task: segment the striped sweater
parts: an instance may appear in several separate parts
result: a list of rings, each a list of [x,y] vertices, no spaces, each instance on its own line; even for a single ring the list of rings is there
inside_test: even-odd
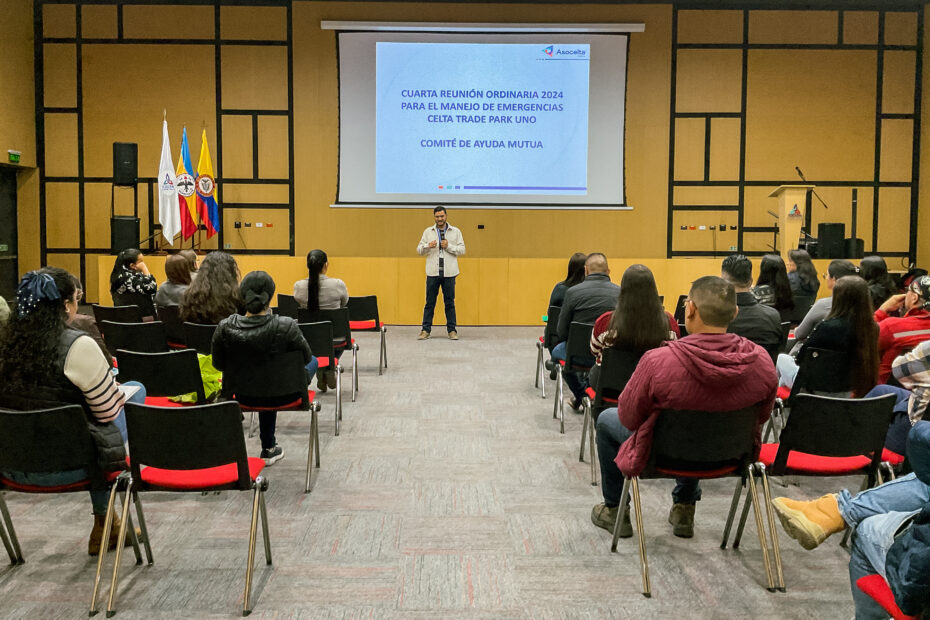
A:
[[[100,423],[111,422],[117,417],[125,403],[125,398],[120,390],[103,354],[92,338],[88,336],[81,336],[75,339],[68,351],[64,365],[64,373],[68,380],[81,391],[92,415]]]
[[[911,395],[908,402],[908,415],[912,425],[923,418],[930,399],[930,341],[924,341],[919,344],[911,351],[905,353],[895,359],[892,366],[893,375],[903,387],[911,391]]]

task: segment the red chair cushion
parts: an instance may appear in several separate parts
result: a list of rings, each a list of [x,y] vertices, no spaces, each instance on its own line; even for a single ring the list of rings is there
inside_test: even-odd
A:
[[[594,388],[590,387],[589,387],[585,389],[585,394],[593,401],[596,397],[596,392]]]
[[[565,366],[565,360],[558,360],[559,365],[563,367]]]
[[[842,457],[826,457],[794,451],[790,451],[788,458],[787,467],[790,473],[802,473],[816,475],[842,475],[855,473],[869,466],[871,460],[864,456]],[[773,465],[780,444],[769,443],[763,445],[760,452],[759,460],[764,463],[767,467]]]
[[[146,396],[145,401],[145,405],[157,406],[162,407],[182,407],[183,404],[169,400],[169,397],[162,397]]]
[[[777,390],[776,396],[784,401],[790,397],[791,392],[791,388],[784,386],[779,386]]]
[[[706,479],[723,477],[731,474],[737,470],[737,466],[725,466],[727,467],[709,470],[676,470],[656,467],[655,471],[664,475],[673,477],[692,478]]]
[[[48,486],[42,486],[30,484],[18,483],[4,477],[0,477],[0,487],[12,491],[30,493],[61,493],[82,491],[89,489],[90,481],[86,479],[64,485]],[[114,471],[105,473],[105,477],[108,482],[112,482],[122,472],[118,471]]]
[[[383,322],[376,324],[375,320],[371,320],[355,321],[349,321],[349,325],[351,330],[356,330],[361,331],[378,329],[384,326]]]
[[[918,616],[910,616],[905,614],[900,610],[895,601],[891,590],[884,578],[878,574],[873,574],[859,578],[856,583],[857,587],[863,592],[872,598],[887,612],[896,620],[916,620]]]
[[[149,467],[141,468],[140,477],[145,483],[164,488],[182,490],[193,490],[206,489],[233,484],[238,481],[238,470],[235,462],[230,464],[216,467],[192,470],[172,470]],[[265,466],[264,460],[256,457],[248,457],[248,464],[250,477],[253,481]]]
[[[298,399],[294,401],[273,407],[267,406],[257,406],[240,403],[242,408],[247,411],[277,411],[299,409],[302,404],[302,399]],[[315,398],[315,391],[308,389],[308,403],[312,404]]]
[[[329,366],[329,357],[319,357],[319,356],[316,358],[318,363],[318,368],[324,368]]]
[[[887,449],[883,449],[882,456],[882,460],[894,466],[901,464],[904,461],[905,457],[886,448]]]
[[[544,337],[542,336],[539,337],[539,342],[542,343],[546,342],[545,341]]]

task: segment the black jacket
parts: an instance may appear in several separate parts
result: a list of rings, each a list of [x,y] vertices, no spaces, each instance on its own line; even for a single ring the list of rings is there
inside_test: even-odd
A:
[[[896,540],[889,550],[886,557],[886,570],[887,580],[894,595],[895,601],[903,612],[910,615],[917,615],[930,609],[930,504],[927,504],[917,516],[908,530]]]
[[[277,354],[293,351],[300,351],[303,355],[305,365],[311,361],[311,351],[294,319],[278,315],[267,314],[255,316],[232,315],[221,321],[214,334],[212,344],[212,362],[215,368],[222,370],[234,365],[248,366],[258,360],[267,359]]]
[[[608,273],[595,273],[587,276],[584,281],[570,288],[566,292],[559,319],[557,334],[559,342],[566,341],[568,337],[569,327],[572,322],[580,322],[593,324],[600,315],[615,308],[619,297],[620,287],[610,281]]]
[[[774,361],[785,345],[788,335],[781,325],[781,318],[779,312],[772,307],[759,302],[753,292],[741,292],[736,295],[738,310],[736,318],[729,324],[727,332],[739,335],[757,344],[765,349]]]

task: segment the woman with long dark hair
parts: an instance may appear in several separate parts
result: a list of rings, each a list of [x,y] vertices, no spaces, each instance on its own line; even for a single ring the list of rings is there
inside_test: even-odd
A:
[[[877,383],[879,362],[878,347],[878,324],[874,321],[868,287],[865,281],[857,276],[845,276],[838,279],[834,287],[832,307],[826,319],[815,328],[799,351],[800,358],[808,347],[843,352],[846,367],[837,369],[839,377],[848,372],[852,395],[859,397],[866,395]],[[777,365],[780,385],[792,387],[798,371],[798,364],[788,355],[782,354],[778,356]]]
[[[242,302],[239,291],[239,278],[240,274],[237,263],[231,255],[221,251],[212,251],[205,257],[196,276],[180,298],[179,310],[181,321],[204,324],[218,324],[223,318],[242,312]]]
[[[755,286],[751,291],[759,303],[772,307],[779,311],[783,322],[789,320],[795,304],[785,263],[780,256],[773,254],[763,256],[760,266],[759,274]]]
[[[874,309],[878,309],[885,301],[898,292],[898,289],[888,272],[887,266],[885,260],[880,256],[875,255],[863,257],[860,262],[860,274],[868,283],[871,298]]]
[[[820,284],[817,272],[807,251],[800,249],[793,249],[788,252],[788,259],[787,263],[788,273],[788,277],[793,295],[797,297],[815,297],[819,289]]]
[[[551,293],[549,301],[549,306],[561,306],[564,300],[565,294],[568,289],[584,280],[585,276],[585,272],[584,267],[587,255],[583,253],[574,253],[569,260],[568,265],[566,278],[556,284]]]
[[[156,280],[151,274],[144,261],[144,257],[141,250],[130,248],[123,250],[118,254],[110,275],[110,292],[115,305],[138,305],[142,311],[143,316],[154,316],[154,299],[157,288]]]
[[[103,527],[108,497],[105,473],[125,469],[126,428],[123,406],[126,401],[144,402],[145,390],[139,383],[128,382],[122,386],[117,385],[103,354],[93,339],[81,331],[67,327],[66,321],[77,313],[79,298],[76,278],[63,269],[48,267],[26,274],[18,284],[16,312],[0,333],[0,383],[5,393],[29,400],[81,403],[93,430],[101,471],[77,470],[45,473],[3,472],[3,476],[20,483],[42,486],[59,486],[90,479],[94,522],[88,545],[89,555],[98,555],[102,542]],[[109,549],[115,546],[117,539],[115,527],[108,541]]]
[[[322,309],[338,309],[347,305],[349,295],[345,284],[342,280],[326,276],[328,269],[328,258],[325,252],[319,249],[314,249],[307,254],[308,279],[297,281],[294,286],[294,297],[300,307],[315,311]]]

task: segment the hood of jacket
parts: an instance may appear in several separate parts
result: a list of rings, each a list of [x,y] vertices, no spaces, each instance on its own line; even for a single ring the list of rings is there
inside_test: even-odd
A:
[[[679,340],[667,343],[668,348],[681,366],[696,382],[707,381],[723,388],[737,384],[744,380],[746,365],[754,362],[759,358],[769,356],[764,350],[750,341],[735,334],[693,334]]]

